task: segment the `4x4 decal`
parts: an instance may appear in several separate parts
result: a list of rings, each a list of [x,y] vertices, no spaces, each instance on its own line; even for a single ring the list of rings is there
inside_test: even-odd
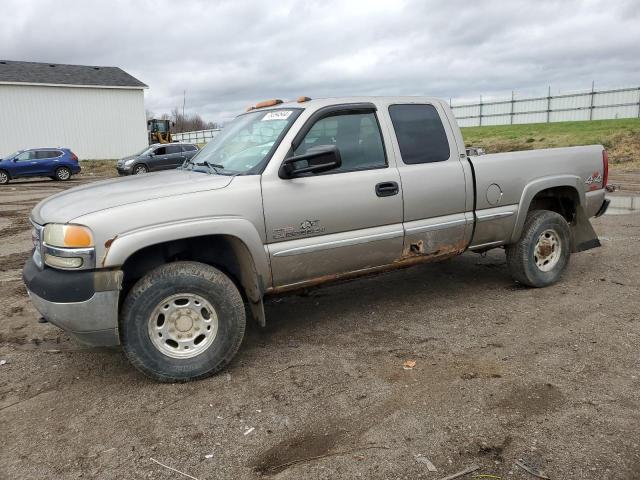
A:
[[[294,238],[304,236],[313,235],[324,232],[325,228],[320,225],[318,220],[310,220],[306,219],[302,221],[297,229],[293,226],[289,226],[278,228],[273,230],[273,239]]]

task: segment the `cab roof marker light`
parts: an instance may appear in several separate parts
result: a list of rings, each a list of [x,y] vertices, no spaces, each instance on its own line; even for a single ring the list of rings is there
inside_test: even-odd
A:
[[[309,97],[305,96],[301,96],[297,98],[297,103],[302,103],[313,100]]]
[[[248,107],[245,112],[248,112],[257,109],[264,108],[277,105],[284,103],[283,100],[279,99],[270,99],[272,100],[268,100],[262,101],[253,106]]]
[[[284,103],[281,99],[270,99],[272,100],[267,100],[257,103],[255,107],[256,109],[268,107],[273,106]]]

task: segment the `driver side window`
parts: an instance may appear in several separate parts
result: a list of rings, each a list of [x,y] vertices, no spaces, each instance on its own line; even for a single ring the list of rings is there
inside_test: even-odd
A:
[[[383,142],[378,124],[374,112],[364,113],[337,114],[320,119],[314,124],[298,147],[294,150],[294,155],[303,155],[313,147],[326,146],[336,146],[340,152],[343,166],[331,172],[342,172],[386,167],[387,165]]]
[[[16,157],[18,161],[27,161],[35,159],[35,152],[31,151],[27,151],[29,152],[23,152],[19,155]]]

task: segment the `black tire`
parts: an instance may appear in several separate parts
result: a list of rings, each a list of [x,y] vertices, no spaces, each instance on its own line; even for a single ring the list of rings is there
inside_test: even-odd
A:
[[[532,287],[545,287],[558,281],[569,261],[571,250],[571,238],[569,224],[560,214],[545,210],[536,210],[528,213],[520,239],[514,244],[506,247],[507,264],[513,279],[522,284]],[[552,246],[559,244],[559,248]],[[557,241],[557,244],[548,243]]]
[[[146,164],[136,164],[132,169],[132,174],[135,175],[143,174],[148,173],[149,170]]]
[[[70,169],[66,167],[60,167],[55,170],[55,180],[60,181],[66,181],[70,179],[72,175],[72,173]]]
[[[183,382],[205,378],[214,374],[221,370],[230,362],[237,352],[244,336],[246,321],[243,300],[234,283],[224,274],[215,268],[202,263],[182,261],[160,266],[139,280],[130,291],[124,303],[120,317],[120,335],[125,354],[133,365],[146,375],[160,382]],[[196,295],[209,302],[215,311],[217,320],[216,333],[212,341],[203,351],[190,358],[174,358],[162,352],[153,342],[149,330],[154,314],[169,297],[184,295]]]
[[[5,170],[0,170],[0,185],[8,184],[10,180],[10,178],[8,172]]]

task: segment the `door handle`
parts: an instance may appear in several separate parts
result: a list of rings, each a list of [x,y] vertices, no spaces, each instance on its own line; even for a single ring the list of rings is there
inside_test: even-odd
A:
[[[383,182],[376,185],[375,188],[376,195],[380,197],[391,196],[398,194],[399,190],[399,186],[398,186],[397,182],[389,181],[391,182]]]

